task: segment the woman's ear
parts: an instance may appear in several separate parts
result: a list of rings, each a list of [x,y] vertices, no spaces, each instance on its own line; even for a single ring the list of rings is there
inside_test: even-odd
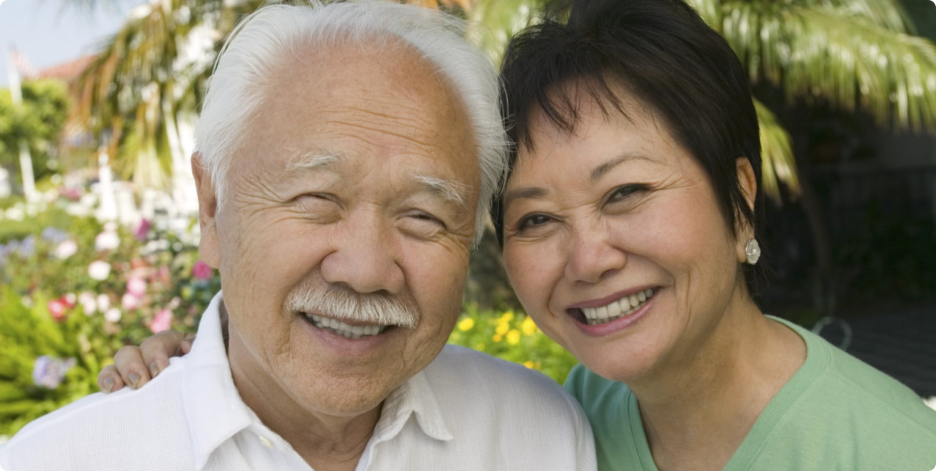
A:
[[[746,203],[753,213],[757,190],[757,180],[753,168],[749,159],[745,157],[738,157],[736,161],[737,177]],[[754,237],[754,229],[739,211],[736,217],[737,256],[739,263],[744,263],[747,259],[745,251],[745,246],[749,240]]]
[[[736,161],[738,179],[747,204],[753,213],[757,189],[757,181],[753,168],[749,159],[745,157],[738,157]]]

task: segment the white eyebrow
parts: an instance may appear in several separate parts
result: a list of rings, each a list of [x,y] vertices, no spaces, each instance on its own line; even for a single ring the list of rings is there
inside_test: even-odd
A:
[[[344,158],[344,155],[337,153],[316,151],[318,152],[300,152],[287,160],[286,171],[293,171],[299,169],[311,169],[327,167]]]
[[[420,183],[431,192],[442,196],[446,200],[456,203],[463,208],[468,209],[463,192],[468,189],[466,185],[456,182],[418,174],[412,174],[412,178]]]

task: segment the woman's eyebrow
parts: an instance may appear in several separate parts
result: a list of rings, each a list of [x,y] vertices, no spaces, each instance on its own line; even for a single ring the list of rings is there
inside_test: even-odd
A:
[[[624,162],[637,159],[654,162],[654,160],[641,154],[626,153],[614,158],[599,165],[593,169],[590,175],[590,181],[593,183],[599,180],[608,172],[616,166]]]
[[[509,206],[511,202],[517,199],[539,199],[544,197],[549,193],[546,189],[539,187],[525,187],[507,191],[504,196],[504,203],[503,205],[505,209]]]

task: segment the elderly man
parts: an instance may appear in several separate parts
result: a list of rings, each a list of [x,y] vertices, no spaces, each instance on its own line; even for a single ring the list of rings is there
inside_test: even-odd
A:
[[[200,121],[192,167],[199,190],[202,259],[220,270],[223,289],[203,315],[194,349],[140,390],[90,396],[29,425],[0,449],[0,466],[6,470],[363,470],[586,470],[594,468],[592,435],[576,403],[543,376],[475,352],[444,346],[458,315],[470,248],[503,167],[504,133],[498,116],[494,73],[481,54],[463,42],[457,21],[427,10],[390,3],[342,3],[321,7],[272,6],[261,9],[238,27],[219,58]],[[219,313],[227,311],[229,339],[223,339]]]

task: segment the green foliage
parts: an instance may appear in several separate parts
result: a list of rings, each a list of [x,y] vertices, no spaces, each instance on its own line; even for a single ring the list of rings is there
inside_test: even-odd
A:
[[[64,83],[56,80],[25,81],[22,86],[23,103],[21,107],[14,107],[10,90],[0,90],[0,165],[8,169],[12,175],[21,176],[19,160],[19,139],[24,139],[28,144],[33,160],[35,178],[39,180],[53,172],[50,164],[69,112],[71,104]]]
[[[134,234],[121,226],[110,232],[96,219],[71,217],[61,206],[66,202],[60,200],[50,208],[18,221],[6,219],[0,225],[0,329],[0,435],[11,434],[30,421],[96,390],[96,375],[122,345],[139,343],[155,331],[161,319],[162,327],[191,332],[195,330],[198,318],[220,286],[219,276],[210,271],[200,279],[192,275],[198,259],[196,248],[179,240],[174,234],[158,230],[139,230]],[[43,358],[75,361],[59,385],[51,388],[39,386],[32,376]],[[102,280],[93,278],[88,270],[92,262],[105,262],[112,268]],[[119,242],[116,247],[96,248],[96,239],[104,232],[114,235]],[[131,295],[131,283],[143,290],[138,296]],[[63,244],[70,245],[75,251],[62,251]],[[83,303],[83,299],[94,299],[93,304]]]
[[[528,316],[516,314],[512,311],[501,312],[485,310],[480,312],[475,305],[469,304],[464,307],[464,313],[450,337],[449,343],[474,349],[508,361],[518,363],[541,372],[562,385],[572,367],[578,363],[572,355],[545,335]]]
[[[30,421],[91,393],[97,391],[96,378],[99,371],[121,345],[116,335],[107,334],[102,316],[92,317],[86,316],[80,307],[58,322],[50,315],[44,295],[40,291],[31,300],[32,307],[27,307],[12,288],[4,287],[0,293],[0,362],[0,435],[12,434]],[[41,374],[41,360],[44,356],[48,358],[73,361],[74,365],[66,370],[60,385],[52,388],[38,384],[34,377]]]

